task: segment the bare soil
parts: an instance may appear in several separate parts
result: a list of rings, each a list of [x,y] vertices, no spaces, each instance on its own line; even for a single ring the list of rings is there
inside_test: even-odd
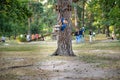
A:
[[[88,63],[78,58],[81,58],[77,54],[81,52],[85,53],[94,54],[98,54],[98,56],[102,56],[111,58],[115,59],[120,59],[120,54],[119,50],[102,50],[98,49],[92,50],[87,49],[89,50],[74,50],[74,51],[77,55],[76,57],[70,57],[54,56],[50,56],[50,52],[48,53],[39,52],[39,49],[34,55],[34,52],[30,52],[31,54],[32,55],[26,54],[29,52],[0,52],[0,80],[120,80],[119,74],[120,76],[120,70],[119,63],[114,63],[119,65],[117,66],[119,67],[112,68],[108,68],[96,67],[102,63],[97,62],[95,63]],[[48,43],[43,42],[45,43],[39,43],[42,45],[47,45],[50,43],[46,42]],[[32,44],[37,44],[35,43],[29,43]],[[107,62],[111,63],[108,61],[107,61]],[[45,52],[44,49],[43,51]],[[100,54],[103,53],[105,54]],[[6,55],[8,54],[9,56]],[[50,46],[52,46],[51,44]],[[24,43],[23,44],[24,46]],[[52,51],[53,53],[53,50]],[[108,53],[110,54],[107,54]]]

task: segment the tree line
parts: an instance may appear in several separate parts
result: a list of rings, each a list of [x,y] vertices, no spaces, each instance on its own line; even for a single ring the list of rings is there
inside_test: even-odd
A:
[[[81,27],[83,26],[87,28],[85,29],[90,29],[94,30],[98,33],[101,33],[106,34],[107,37],[110,37],[111,32],[114,31],[114,32],[116,35],[116,36],[120,38],[120,22],[119,24],[120,20],[120,0],[79,0],[79,2],[75,5],[77,5],[78,15],[79,19],[78,22]]]
[[[15,36],[15,37],[20,34],[24,34],[29,32],[28,31],[29,29],[31,34],[39,33],[42,34],[52,32],[52,26],[56,24],[57,22],[57,17],[56,12],[54,9],[54,5],[56,4],[56,0],[48,0],[46,3],[42,4],[42,0],[39,1],[41,2],[36,2],[33,0],[0,0],[0,35],[11,36]],[[76,3],[72,3],[72,20],[74,20],[74,12],[73,7],[76,6],[77,8],[77,17],[78,27],[82,27],[84,26],[87,30],[91,29],[97,31],[97,33],[106,33],[106,36],[110,37],[111,30],[112,31],[114,31],[117,36],[120,37],[120,0],[78,0],[78,2]],[[29,24],[30,22],[30,30],[29,28],[28,22]],[[74,28],[74,25],[73,26]]]

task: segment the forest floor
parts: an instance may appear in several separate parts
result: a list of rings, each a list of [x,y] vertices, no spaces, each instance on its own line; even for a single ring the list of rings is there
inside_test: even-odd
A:
[[[0,43],[0,80],[120,80],[120,42],[115,40],[103,40],[101,41],[97,41],[90,43],[88,42],[77,44],[73,41],[73,50],[76,56],[77,57],[57,56],[49,56],[56,50],[57,46],[56,41],[41,41],[25,43],[18,43],[14,41],[9,41],[5,43]]]

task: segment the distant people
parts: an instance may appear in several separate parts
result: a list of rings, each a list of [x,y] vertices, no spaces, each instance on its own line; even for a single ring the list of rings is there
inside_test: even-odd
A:
[[[28,33],[26,38],[29,43],[30,40],[30,35]]]
[[[82,26],[83,36],[84,37],[85,28],[83,27]]]
[[[95,37],[96,33],[94,32],[93,31],[92,36],[92,37],[95,42]]]
[[[112,31],[112,35],[110,36],[112,36],[112,40],[114,40],[115,36],[114,31]]]
[[[85,33],[85,27],[82,27],[82,29]]]
[[[38,40],[39,36],[39,34],[35,34],[35,39]]]
[[[5,42],[5,37],[3,35],[1,38],[2,43],[3,42]]]
[[[33,33],[31,37],[32,41],[36,40],[35,39],[35,35]]]
[[[79,30],[77,29],[75,33],[76,39],[76,43],[80,43],[80,41]]]
[[[44,41],[44,37],[45,36],[41,35],[41,40]]]
[[[92,42],[92,30],[90,30],[89,33],[89,42]]]
[[[84,33],[83,29],[80,29],[79,33],[80,41],[80,42],[84,42]]]

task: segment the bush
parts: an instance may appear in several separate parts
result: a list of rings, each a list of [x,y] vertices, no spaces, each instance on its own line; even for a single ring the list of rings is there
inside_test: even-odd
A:
[[[26,42],[26,37],[22,36],[23,37],[19,36],[18,35],[17,40],[20,42]]]
[[[116,36],[117,40],[120,40],[120,34],[117,34]]]

